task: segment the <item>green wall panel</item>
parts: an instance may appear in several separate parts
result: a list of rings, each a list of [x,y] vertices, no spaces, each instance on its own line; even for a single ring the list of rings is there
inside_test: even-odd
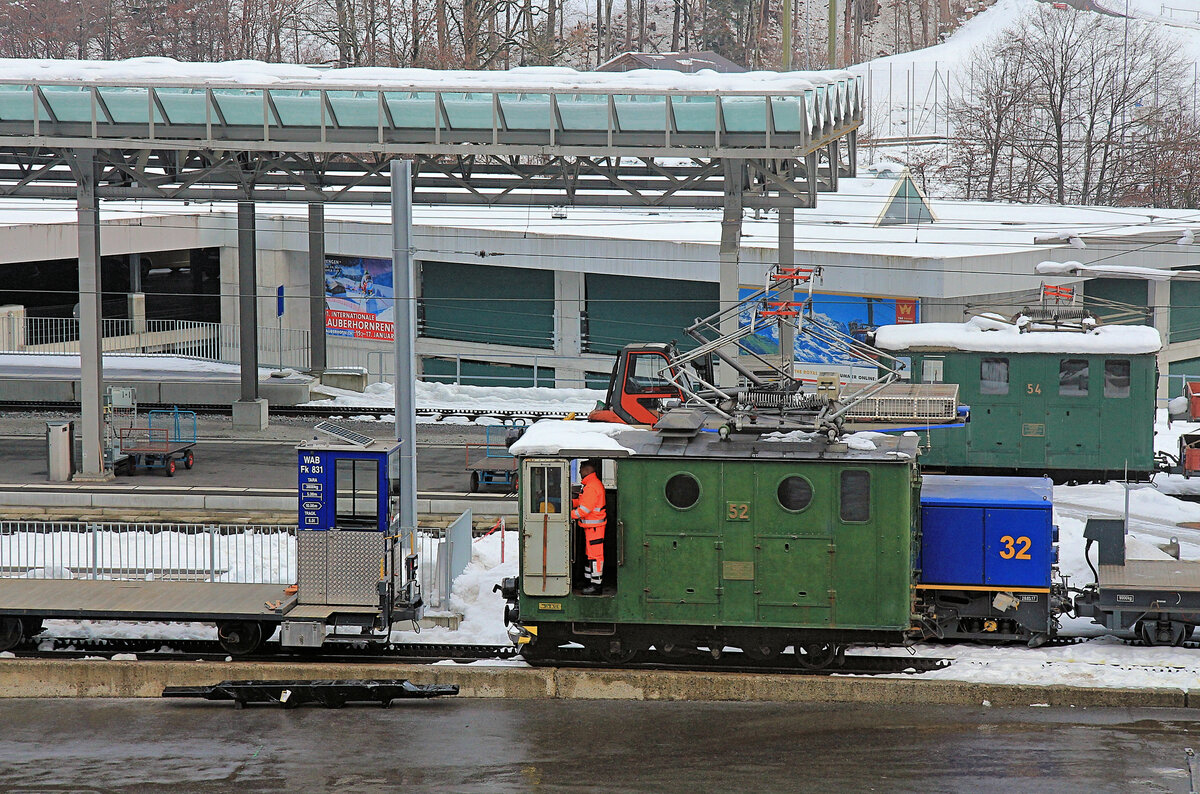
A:
[[[422,282],[423,336],[437,338],[552,349],[554,324],[554,275],[551,271],[424,261],[421,272]]]
[[[1101,318],[1118,313],[1116,309],[1099,301],[1111,301],[1141,307],[1148,307],[1149,288],[1147,282],[1129,279],[1120,279],[1098,278],[1084,282],[1082,291],[1084,307],[1090,310]],[[1121,317],[1106,320],[1112,322],[1132,324],[1143,324],[1147,322],[1147,316],[1137,317]]]
[[[719,288],[716,283],[653,278],[586,274],[588,351],[615,354],[627,343],[678,341],[682,349],[689,349],[696,344],[684,335],[683,329],[696,319],[713,313],[718,309]]]
[[[555,385],[555,370],[547,367],[537,367],[536,384],[534,380],[534,368],[530,366],[514,366],[473,361],[462,361],[458,368],[461,384],[476,386],[499,386],[522,387],[536,386],[551,387]],[[429,382],[454,383],[456,374],[456,363],[453,359],[423,358],[422,363],[423,372],[422,380]]]
[[[1170,342],[1190,341],[1200,338],[1200,282],[1182,281],[1172,281],[1170,285],[1171,308],[1170,317]]]

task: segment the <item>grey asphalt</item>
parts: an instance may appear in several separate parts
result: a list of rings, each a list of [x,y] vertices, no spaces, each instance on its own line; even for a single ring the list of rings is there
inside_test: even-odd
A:
[[[159,469],[135,476],[117,478],[115,485],[151,484],[223,487],[228,486],[259,488],[295,488],[297,474],[295,445],[300,439],[313,437],[312,420],[274,420],[267,432],[251,434],[234,434],[229,418],[206,418],[201,422],[198,434],[200,439],[195,449],[195,467],[189,471],[181,470],[171,480]],[[469,475],[465,468],[465,443],[484,441],[484,429],[470,426],[449,426],[423,425],[418,427],[418,490],[422,492],[463,493],[467,492]],[[46,415],[7,416],[0,424],[0,483],[46,483],[47,469],[44,432],[46,420],[66,417]],[[374,437],[394,438],[393,426],[387,422],[341,422]]]
[[[1194,743],[1200,724],[1184,710],[926,708],[848,705],[465,700],[399,701],[391,710],[362,706],[333,711],[307,707],[293,710],[180,701],[86,700],[0,700],[0,786],[6,792],[313,792],[744,792],[1087,792],[1187,792],[1188,786],[1184,749]]]

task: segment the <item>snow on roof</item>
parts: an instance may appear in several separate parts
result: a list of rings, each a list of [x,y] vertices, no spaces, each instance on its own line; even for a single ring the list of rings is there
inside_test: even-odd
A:
[[[518,441],[511,446],[509,451],[516,456],[550,455],[554,456],[567,455],[574,457],[600,456],[605,457],[620,457],[632,455],[637,447],[658,437],[652,431],[616,423],[544,419],[533,424]]]
[[[521,67],[503,71],[436,70],[411,68],[360,67],[333,69],[245,60],[211,63],[180,62],[170,58],[148,57],[114,61],[84,61],[41,59],[0,59],[0,82],[63,82],[93,84],[179,85],[183,84],[247,86],[340,88],[350,86],[412,91],[441,90],[533,92],[596,91],[607,92],[678,91],[748,93],[757,95],[793,93],[856,78],[847,71],[768,72],[718,73],[709,69],[686,73],[669,70],[639,69],[622,72],[580,72],[566,67]]]
[[[1146,354],[1158,352],[1162,346],[1159,331],[1148,326],[1116,325],[1100,326],[1088,332],[1066,331],[1021,331],[1017,326],[977,316],[966,323],[926,323],[882,326],[876,331],[875,346],[890,351],[949,350],[976,352],[1033,353],[1095,353]]]

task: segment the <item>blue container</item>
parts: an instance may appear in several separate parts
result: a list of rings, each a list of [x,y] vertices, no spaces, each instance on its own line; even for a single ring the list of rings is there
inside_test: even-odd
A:
[[[1052,483],[1049,478],[1038,478],[928,475],[923,477],[921,500],[922,532],[920,581],[925,584],[949,584],[1002,589],[1010,587],[1049,587],[1054,554],[1053,499]]]

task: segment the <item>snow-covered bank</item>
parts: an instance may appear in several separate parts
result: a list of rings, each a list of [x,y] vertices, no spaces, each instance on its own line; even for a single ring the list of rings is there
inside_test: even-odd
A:
[[[556,411],[587,414],[606,396],[603,391],[591,389],[575,389],[536,387],[489,387],[436,383],[418,381],[415,385],[415,397],[418,410],[447,412],[460,411]],[[362,393],[324,386],[319,389],[330,397],[311,401],[305,405],[325,407],[345,407],[350,415],[354,407],[387,408],[394,406],[395,395],[393,384],[381,382],[370,385]]]

